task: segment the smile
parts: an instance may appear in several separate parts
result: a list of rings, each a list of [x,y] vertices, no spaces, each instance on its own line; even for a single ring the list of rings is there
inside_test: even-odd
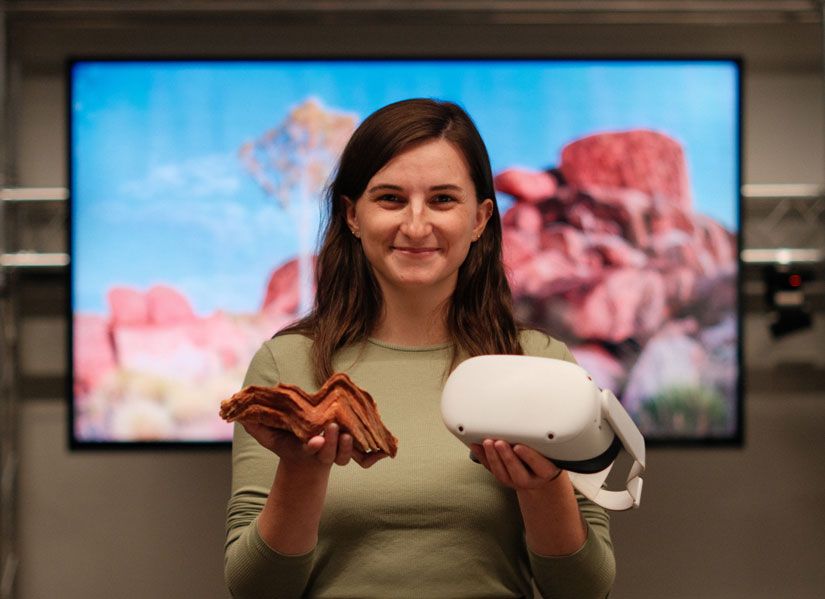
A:
[[[403,255],[418,256],[427,256],[438,252],[438,248],[426,247],[419,248],[413,247],[402,247],[392,246],[393,251],[397,252]]]

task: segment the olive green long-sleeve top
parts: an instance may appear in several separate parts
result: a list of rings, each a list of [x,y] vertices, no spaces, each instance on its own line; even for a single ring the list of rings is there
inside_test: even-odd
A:
[[[522,520],[515,492],[499,483],[486,469],[470,460],[468,449],[445,428],[440,415],[441,391],[450,367],[452,348],[447,345],[418,348],[397,347],[372,340],[363,345],[342,350],[335,359],[334,370],[345,372],[372,395],[385,424],[399,440],[398,454],[364,470],[354,463],[332,469],[316,547],[305,555],[282,555],[267,546],[258,532],[257,519],[271,487],[278,459],[237,425],[234,432],[232,491],[228,504],[225,579],[234,598],[289,599],[295,597],[372,599],[435,598],[533,598],[533,582],[545,599],[606,597],[613,582],[615,565],[606,511],[579,495],[579,507],[588,527],[586,543],[575,553],[563,557],[536,555],[526,547]],[[282,335],[266,342],[253,358],[243,385],[295,384],[308,391],[318,390],[309,367],[309,340],[299,335]],[[525,331],[521,339],[525,354],[573,360],[565,345],[535,331]]]

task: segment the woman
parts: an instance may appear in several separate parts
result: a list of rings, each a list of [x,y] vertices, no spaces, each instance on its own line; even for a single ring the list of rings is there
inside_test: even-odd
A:
[[[332,372],[343,371],[374,397],[384,423],[400,439],[397,458],[389,460],[379,453],[362,454],[353,447],[352,438],[332,424],[304,445],[287,433],[260,426],[236,426],[233,447],[233,489],[227,511],[226,582],[235,597],[418,597],[533,597],[533,582],[545,597],[605,597],[612,584],[615,569],[606,513],[575,493],[566,473],[530,448],[490,439],[472,449],[478,466],[440,421],[440,393],[448,373],[463,358],[483,354],[528,354],[573,360],[565,345],[536,331],[520,331],[515,322],[501,258],[501,230],[487,151],[468,114],[452,103],[412,99],[384,107],[365,119],[348,143],[328,193],[328,220],[318,261],[316,302],[312,314],[264,344],[254,357],[243,385],[291,383],[313,392]]]

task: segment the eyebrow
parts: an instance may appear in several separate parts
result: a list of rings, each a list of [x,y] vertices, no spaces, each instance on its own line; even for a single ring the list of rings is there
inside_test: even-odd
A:
[[[368,193],[372,193],[381,190],[403,191],[403,187],[391,184],[380,184],[368,189]],[[443,191],[448,190],[457,191],[461,191],[462,189],[459,185],[451,184],[443,184],[430,187],[430,191]]]

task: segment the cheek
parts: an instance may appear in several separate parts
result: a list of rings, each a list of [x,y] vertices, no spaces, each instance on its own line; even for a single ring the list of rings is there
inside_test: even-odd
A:
[[[359,221],[362,233],[369,236],[370,239],[377,240],[383,239],[391,235],[398,227],[397,218],[393,212],[387,211],[371,211],[364,214],[362,219]]]
[[[383,261],[390,251],[389,249],[393,242],[393,236],[386,227],[378,227],[375,222],[372,222],[369,227],[361,229],[361,242],[362,250],[369,263],[374,265]]]
[[[469,246],[472,239],[473,229],[476,222],[465,215],[460,219],[455,219],[448,223],[444,224],[443,230],[452,243],[463,246],[465,245]]]

